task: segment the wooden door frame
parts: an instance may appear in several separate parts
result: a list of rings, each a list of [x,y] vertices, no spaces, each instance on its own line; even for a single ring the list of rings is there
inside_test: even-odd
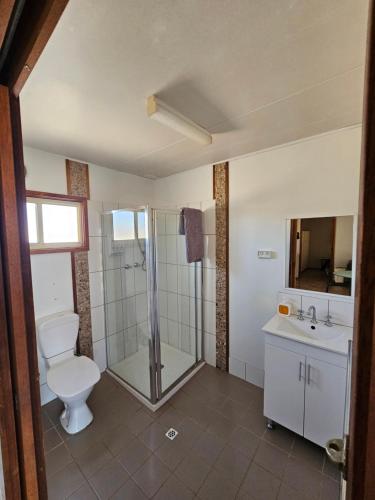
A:
[[[46,498],[46,486],[43,457],[37,357],[36,352],[29,251],[25,232],[26,226],[24,172],[18,96],[69,0],[46,0],[38,2],[27,0],[12,42],[6,64],[0,71],[0,83],[8,88],[8,98],[2,93],[3,101],[9,109],[7,138],[7,173],[4,178],[10,191],[6,193],[2,182],[0,188],[3,229],[1,233],[0,314],[7,315],[0,331],[0,348],[6,347],[2,352],[0,378],[7,383],[3,388],[3,394],[7,394],[9,409],[5,418],[1,419],[3,457],[8,499],[25,498]],[[375,192],[375,37],[373,0],[371,0],[366,79],[365,117],[362,152],[360,213],[358,224],[358,238],[355,334],[353,350],[353,367],[349,455],[348,460],[348,500],[369,500],[375,496],[375,476],[373,472],[375,464],[375,294],[375,266],[373,256],[375,252],[375,208],[374,204]],[[16,250],[13,262],[17,261],[20,268],[14,277],[9,271],[8,265],[11,249]],[[19,2],[6,0],[7,13]],[[12,459],[10,450],[16,442],[18,455]],[[4,24],[0,24],[0,40],[5,37]],[[14,311],[16,295],[21,310]],[[33,416],[28,423],[22,410]],[[5,123],[3,119],[0,123],[0,136]],[[4,161],[0,156],[0,167],[3,171]],[[25,387],[19,385],[26,380]],[[27,443],[27,451],[22,445]]]
[[[375,17],[374,2],[370,1],[365,87],[360,189],[357,247],[355,320],[353,350],[353,360],[348,457],[348,475],[347,494],[349,500],[369,500],[375,498],[375,334],[375,171]]]
[[[43,499],[47,497],[39,380],[29,247],[27,233],[25,182],[25,173],[19,102],[18,95],[54,29],[66,5],[68,0],[43,0],[36,2],[32,0],[20,1],[4,0],[1,5],[0,39],[7,48],[4,62],[0,68],[0,246],[0,375],[2,403],[0,418],[0,427],[6,499]]]

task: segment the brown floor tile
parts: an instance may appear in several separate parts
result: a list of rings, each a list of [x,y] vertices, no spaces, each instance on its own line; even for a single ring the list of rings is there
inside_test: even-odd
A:
[[[42,424],[43,432],[45,432],[55,425],[53,423],[51,420],[48,416],[47,412],[44,409],[42,412]]]
[[[226,417],[230,419],[234,422],[237,422],[239,418],[245,415],[248,410],[247,405],[238,402],[229,398],[226,398],[222,405],[216,410],[221,413]]]
[[[177,429],[178,430],[179,425],[185,417],[184,413],[172,407],[170,407],[163,413],[161,415],[157,420],[158,424],[162,426],[165,430],[167,430],[172,427]]]
[[[173,472],[176,468],[185,457],[188,451],[184,445],[179,441],[178,442],[178,436],[172,441],[168,440],[160,447],[159,447],[155,453],[162,462]]]
[[[250,498],[257,500],[276,500],[280,486],[280,480],[264,469],[253,462],[250,468],[241,487],[240,494],[241,492],[243,498],[246,498],[244,494],[250,494]]]
[[[63,441],[60,435],[56,430],[54,427],[52,427],[44,433],[43,437],[45,454],[46,453],[47,453],[57,446],[61,444],[62,444]]]
[[[153,419],[142,409],[140,409],[129,419],[127,420],[127,424],[132,433],[136,435],[138,435],[139,434],[151,424],[153,423]]]
[[[78,467],[75,463],[71,463],[63,469],[59,471],[49,478],[48,483],[48,500],[57,500],[64,499],[70,495],[78,489],[82,485],[86,483],[85,479]]]
[[[135,439],[118,454],[117,457],[120,462],[125,468],[130,475],[136,472],[146,460],[150,457],[151,453],[150,449],[145,446],[139,439]]]
[[[74,457],[78,457],[81,455],[97,442],[97,437],[95,433],[90,426],[76,435],[72,435],[65,439],[65,443],[70,452]]]
[[[97,500],[97,496],[94,492],[91,487],[88,483],[83,484],[78,490],[68,497],[68,500]]]
[[[198,493],[198,497],[204,500],[232,500],[235,498],[238,487],[218,473],[216,470],[212,469],[209,473],[204,482],[201,488]]]
[[[46,473],[48,477],[54,474],[65,467],[74,460],[69,452],[65,444],[61,444],[45,455],[46,467]]]
[[[320,494],[320,489],[323,478],[322,474],[304,462],[293,457],[289,458],[284,477],[284,482],[293,488],[303,493],[310,493],[313,497],[318,499]]]
[[[57,398],[43,406],[43,410],[45,410],[48,416],[55,426],[56,424],[60,425],[60,416],[64,408],[64,407],[63,403]]]
[[[266,420],[260,411],[253,409],[249,409],[245,414],[240,416],[237,421],[238,425],[243,427],[255,434],[259,437],[261,437],[265,434],[266,428]]]
[[[218,413],[217,413],[214,418],[210,423],[208,427],[209,431],[214,433],[226,440],[229,438],[236,426],[236,424],[230,419]]]
[[[166,429],[159,424],[158,421],[152,421],[151,425],[148,426],[138,437],[150,450],[155,451],[168,439],[165,435]]]
[[[205,429],[207,428],[210,423],[214,420],[217,413],[211,408],[201,403],[197,402],[197,403],[190,412],[190,415],[192,418],[194,420]]]
[[[259,445],[260,441],[256,435],[249,431],[239,426],[235,428],[230,437],[229,442],[232,446],[239,450],[251,459],[253,457]]]
[[[325,458],[323,468],[323,472],[326,476],[327,475],[336,480],[340,480],[341,474],[337,466],[331,462],[327,456],[325,456]]]
[[[215,461],[214,467],[222,476],[231,481],[234,485],[239,486],[243,479],[250,464],[250,459],[237,449],[233,448],[231,445],[227,444],[221,452],[216,462]]]
[[[285,428],[279,425],[275,425],[274,429],[271,430],[267,429],[263,435],[263,439],[272,444],[282,449],[287,452],[290,452],[293,446],[296,435],[292,432]]]
[[[197,440],[193,446],[193,450],[209,465],[213,465],[225,445],[225,440],[218,436],[214,434],[206,432]]]
[[[183,441],[184,446],[190,449],[199,438],[203,435],[204,429],[190,417],[186,417],[180,424],[178,430],[179,434],[177,438],[179,441]]]
[[[111,497],[111,500],[146,500],[147,498],[142,491],[131,478]]]
[[[339,500],[340,498],[340,484],[339,482],[327,477],[324,477],[322,483],[321,500]]]
[[[188,488],[195,492],[199,490],[210,470],[209,466],[194,452],[191,451],[185,458],[177,468],[175,474]]]
[[[129,478],[128,474],[116,459],[111,459],[105,466],[95,473],[95,474],[89,481],[92,487],[100,499],[103,500],[110,498]]]
[[[80,468],[83,472],[87,478],[89,478],[105,465],[112,457],[108,449],[101,443],[95,443],[94,445],[87,449],[84,453],[79,456],[76,460]]]
[[[254,462],[256,463],[276,476],[281,479],[283,478],[288,461],[288,454],[284,451],[262,440],[254,457]]]
[[[282,482],[277,500],[313,500],[314,496],[313,498],[309,493],[303,493],[292,488],[286,484]]]
[[[323,471],[324,456],[325,452],[322,448],[303,438],[298,435],[295,440],[294,445],[291,452],[292,456],[296,457],[297,459],[302,460],[319,471]]]
[[[127,426],[122,424],[110,430],[103,435],[102,439],[104,443],[108,448],[113,455],[117,454],[132,441],[136,438]]]
[[[141,467],[134,475],[133,478],[137,485],[142,489],[146,496],[151,497],[155,494],[170,475],[168,468],[153,454]]]
[[[178,480],[175,476],[171,475],[168,480],[164,483],[157,493],[154,498],[156,500],[190,500],[194,497],[194,493]]]

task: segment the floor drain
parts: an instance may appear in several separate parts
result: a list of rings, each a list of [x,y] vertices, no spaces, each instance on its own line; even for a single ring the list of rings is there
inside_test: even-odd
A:
[[[171,428],[166,432],[165,436],[171,440],[175,440],[173,439],[178,435],[178,431],[174,430],[176,429]]]

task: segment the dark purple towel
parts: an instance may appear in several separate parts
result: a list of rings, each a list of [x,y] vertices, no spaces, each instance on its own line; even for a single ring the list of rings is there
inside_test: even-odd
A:
[[[204,251],[203,232],[202,215],[202,211],[198,209],[188,208],[186,207],[181,210],[179,229],[179,233],[186,236],[186,248],[187,262],[190,263],[199,261],[203,259]]]

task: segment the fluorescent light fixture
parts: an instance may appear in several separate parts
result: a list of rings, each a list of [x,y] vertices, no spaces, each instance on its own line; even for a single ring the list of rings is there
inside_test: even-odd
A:
[[[201,127],[191,120],[169,106],[154,95],[147,98],[147,112],[149,117],[169,127],[183,135],[203,145],[207,145],[212,143],[212,136],[208,131]]]

